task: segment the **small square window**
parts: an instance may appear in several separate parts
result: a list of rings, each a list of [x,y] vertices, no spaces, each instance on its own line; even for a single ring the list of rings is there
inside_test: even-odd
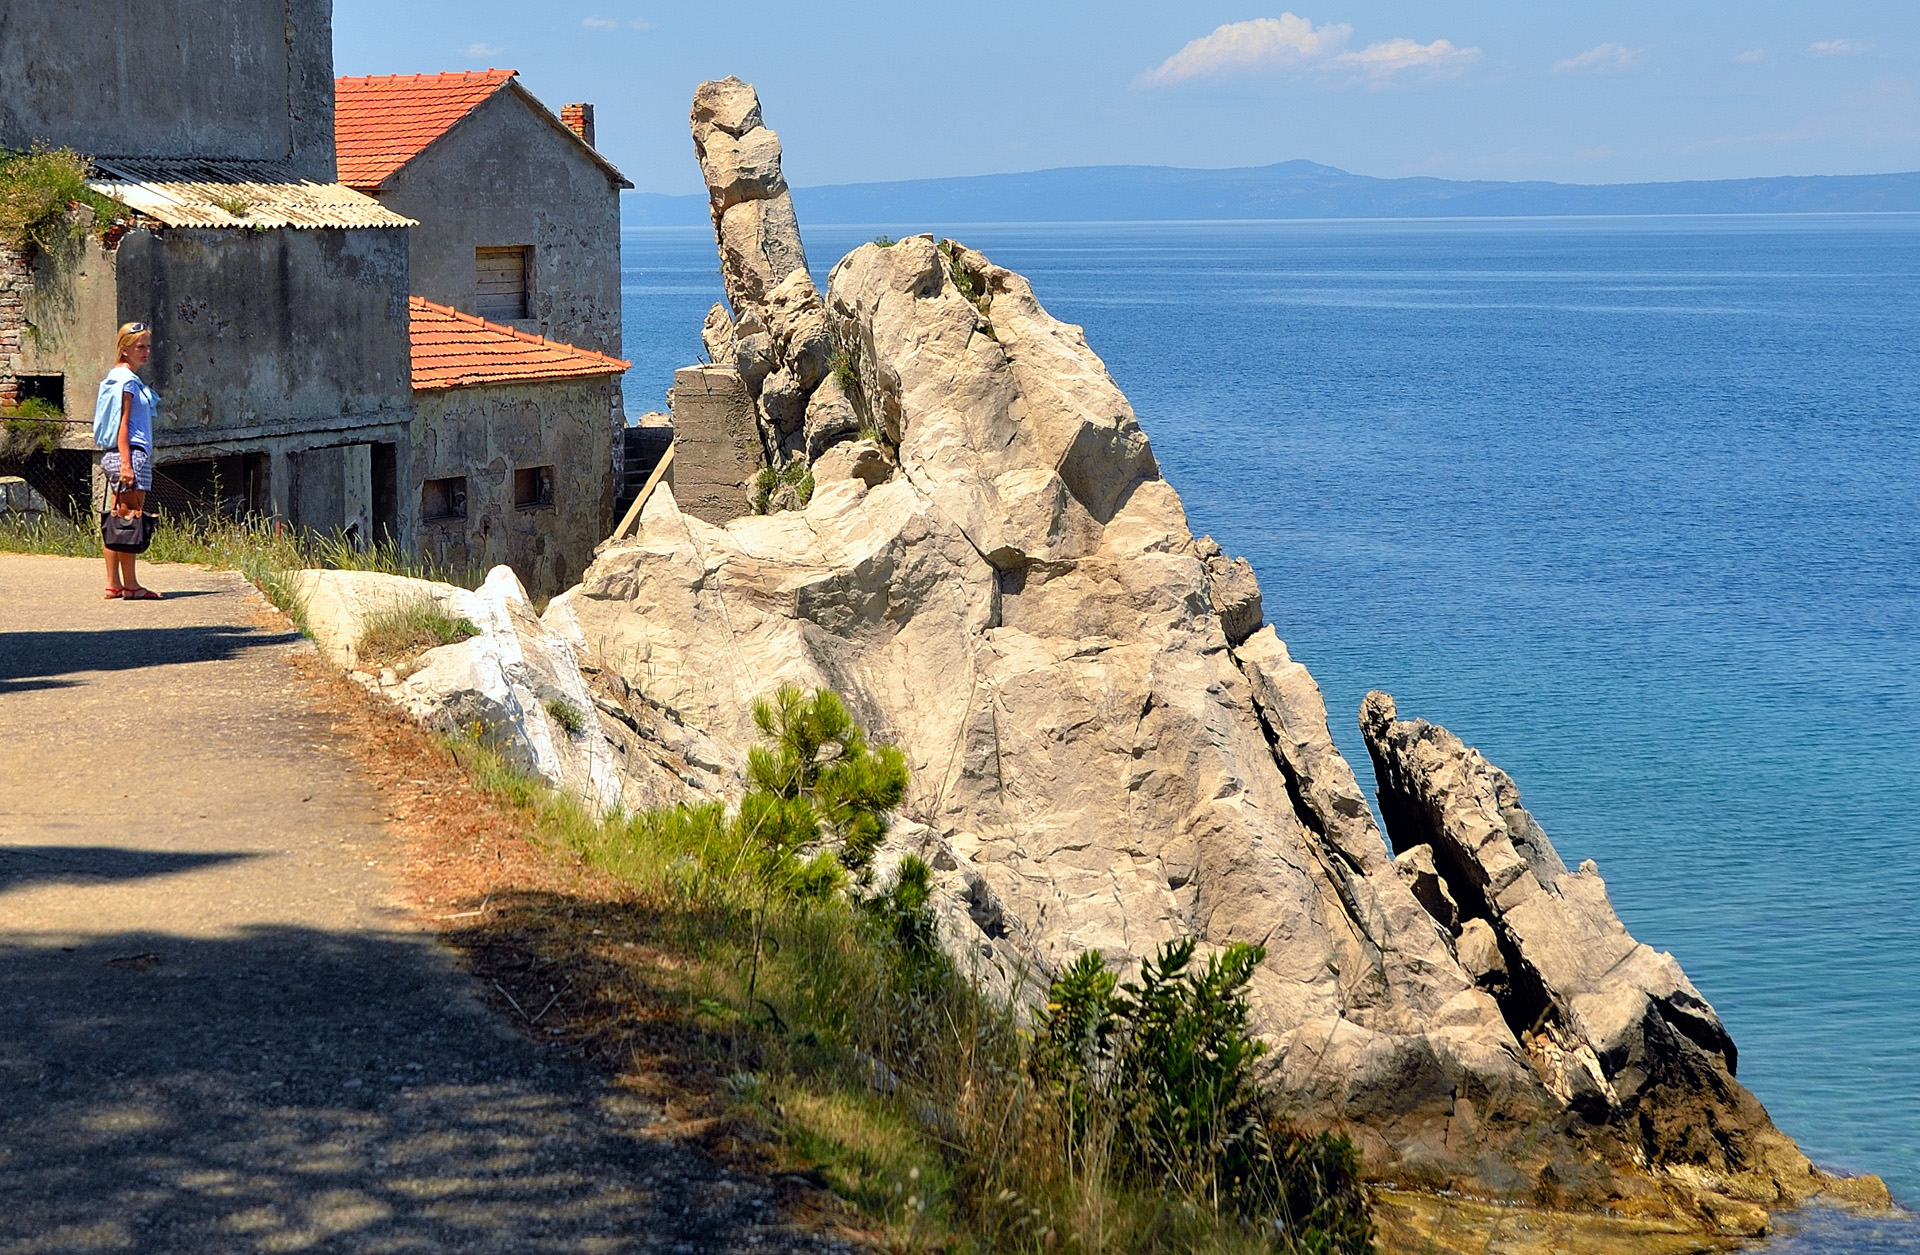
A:
[[[476,249],[476,296],[475,313],[482,318],[507,321],[523,320],[528,317],[528,268],[529,247],[488,247]]]
[[[465,518],[467,514],[467,478],[462,476],[426,480],[422,487],[421,516],[423,523]]]
[[[517,508],[528,509],[554,506],[554,475],[552,466],[517,468],[514,473],[514,503]]]
[[[60,375],[22,375],[17,377],[17,395],[19,404],[35,401],[64,413],[64,377]]]

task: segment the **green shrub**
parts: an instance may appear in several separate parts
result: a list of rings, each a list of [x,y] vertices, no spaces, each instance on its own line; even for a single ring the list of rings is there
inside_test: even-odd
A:
[[[889,248],[894,247],[897,242],[891,237],[885,234],[881,234],[874,238],[873,243],[877,246],[883,248]]]
[[[1193,1205],[1271,1234],[1281,1251],[1368,1252],[1374,1247],[1357,1154],[1344,1136],[1298,1134],[1280,1120],[1276,1095],[1261,1080],[1259,1065],[1266,1047],[1250,1034],[1246,986],[1265,949],[1234,942],[1193,971],[1194,940],[1166,942],[1142,967],[1138,981],[1120,983],[1098,954],[1083,954],[1054,980],[1036,1035],[1033,1070],[1063,1100],[1075,1139],[1107,1139],[1104,1158],[1116,1178],[1131,1190],[1164,1189]]]

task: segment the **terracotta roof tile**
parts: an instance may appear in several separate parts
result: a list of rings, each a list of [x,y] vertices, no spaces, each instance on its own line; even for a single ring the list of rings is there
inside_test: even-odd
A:
[[[514,70],[491,69],[484,71],[438,74],[343,77],[336,80],[335,138],[340,182],[368,194],[516,75]]]
[[[475,317],[416,297],[410,297],[412,387],[417,391],[470,386],[611,375],[625,371],[631,363],[595,351],[555,342]]]

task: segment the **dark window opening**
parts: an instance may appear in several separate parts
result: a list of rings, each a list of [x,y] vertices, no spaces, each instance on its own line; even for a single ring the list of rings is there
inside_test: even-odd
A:
[[[399,497],[398,446],[392,443],[381,442],[371,445],[372,522],[375,542],[383,544],[397,544],[399,539]]]
[[[424,482],[422,491],[421,516],[423,523],[465,518],[467,514],[467,479],[463,476],[429,479]]]
[[[154,486],[147,500],[162,513],[199,517],[217,516],[238,521],[270,513],[269,482],[270,468],[269,455],[262,451],[224,455],[216,458],[163,463],[153,469]]]
[[[22,375],[17,377],[16,390],[17,404],[24,405],[30,401],[38,401],[64,414],[64,375]]]
[[[486,247],[476,249],[476,312],[480,317],[497,320],[521,320],[528,318],[528,262],[531,249],[524,247]]]
[[[552,466],[517,468],[514,473],[514,503],[517,508],[526,509],[552,506],[554,502],[554,478]]]

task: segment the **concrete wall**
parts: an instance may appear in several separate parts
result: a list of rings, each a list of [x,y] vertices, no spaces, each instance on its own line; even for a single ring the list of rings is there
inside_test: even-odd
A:
[[[159,237],[139,230],[124,237],[117,250],[117,310],[113,324],[147,320],[154,329],[154,357],[144,373],[164,399],[155,435],[158,450],[260,437],[354,431],[359,428],[407,423],[412,401],[407,291],[408,243],[404,228],[369,229],[169,230]]]
[[[696,366],[677,369],[669,398],[674,430],[674,461],[669,469],[675,500],[682,510],[715,525],[752,512],[753,480],[765,464],[754,407],[737,373],[728,367]]]
[[[400,508],[402,539],[448,567],[483,569],[502,562],[510,564],[534,596],[552,595],[575,582],[611,529],[614,490],[611,423],[613,382],[604,378],[423,391],[416,396],[409,468],[401,479]],[[429,523],[422,520],[422,488],[426,480],[456,476],[467,478],[467,512],[464,518]],[[513,484],[515,468],[554,467],[554,505],[527,509],[515,507]]]
[[[412,293],[475,314],[475,248],[532,246],[528,319],[513,325],[559,341],[620,356],[621,346],[619,199],[616,185],[571,136],[533,109],[519,91],[510,87],[495,94],[393,177],[377,196],[383,205],[420,223],[412,232]]]
[[[331,0],[5,0],[0,5],[0,146],[23,148],[39,139],[94,155],[243,158],[289,162],[305,178],[334,182]]]

